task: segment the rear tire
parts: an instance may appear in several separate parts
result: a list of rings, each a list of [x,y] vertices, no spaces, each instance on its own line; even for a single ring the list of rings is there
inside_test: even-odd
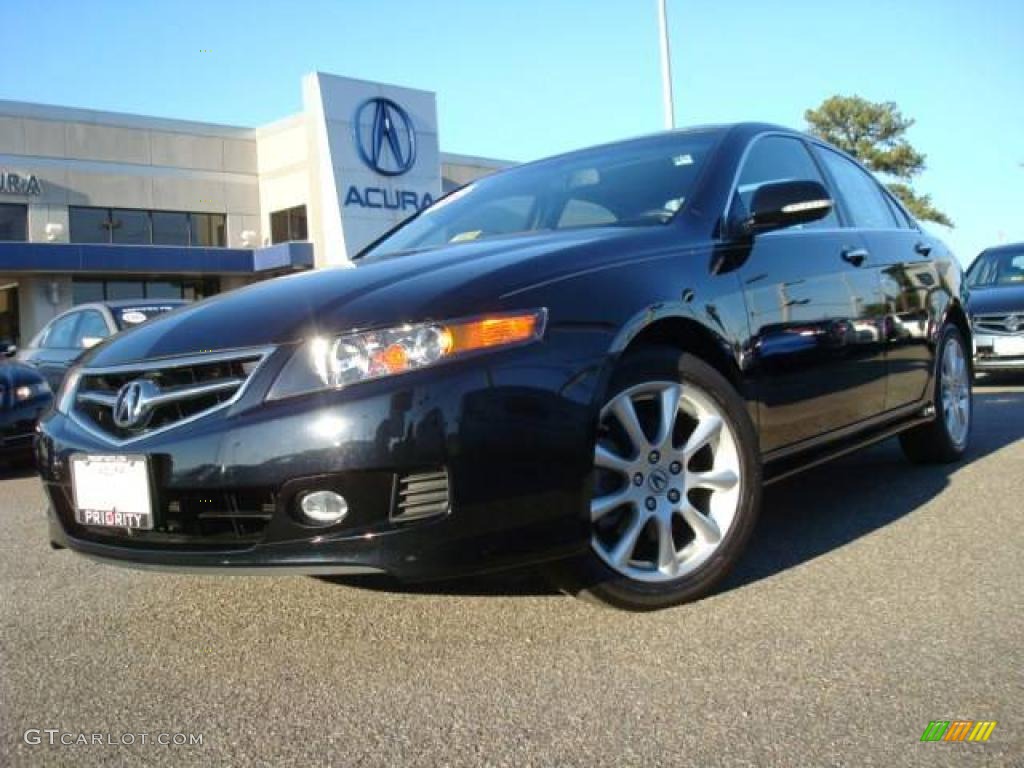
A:
[[[705,597],[730,570],[741,554],[755,524],[761,496],[761,473],[757,437],[744,400],[718,371],[693,356],[668,347],[648,347],[624,357],[614,374],[601,413],[595,450],[594,489],[591,504],[591,548],[585,555],[553,565],[550,571],[559,587],[573,595],[615,608],[638,611],[666,608]]]
[[[904,453],[912,462],[922,464],[940,464],[956,462],[962,458],[968,446],[973,420],[972,367],[966,353],[966,346],[960,330],[954,324],[946,324],[942,330],[936,355],[937,363],[933,386],[933,399],[936,417],[933,421],[902,433],[899,439]]]

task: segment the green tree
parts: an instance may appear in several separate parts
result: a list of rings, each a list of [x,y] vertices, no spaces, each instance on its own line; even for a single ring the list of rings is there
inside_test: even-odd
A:
[[[854,156],[872,171],[894,179],[887,187],[917,218],[952,227],[953,223],[946,214],[934,207],[929,195],[915,193],[908,182],[925,169],[925,156],[914,148],[905,137],[906,131],[915,123],[913,119],[905,118],[894,102],[871,102],[859,96],[835,96],[830,97],[815,109],[809,109],[804,113],[810,133],[823,139]]]

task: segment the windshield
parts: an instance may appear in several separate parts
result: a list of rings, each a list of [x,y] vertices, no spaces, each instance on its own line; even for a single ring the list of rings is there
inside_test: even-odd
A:
[[[172,304],[166,304],[145,305],[111,308],[119,331],[145,322],[180,307],[182,303]]]
[[[968,272],[968,287],[992,287],[1001,286],[1024,285],[1024,249],[1017,251],[1007,251],[984,253],[977,259]]]
[[[584,151],[512,169],[468,185],[448,195],[401,226],[362,254],[366,257],[422,250],[447,244],[476,241],[492,237],[582,227],[663,225],[684,207],[719,135],[716,131],[692,131]]]

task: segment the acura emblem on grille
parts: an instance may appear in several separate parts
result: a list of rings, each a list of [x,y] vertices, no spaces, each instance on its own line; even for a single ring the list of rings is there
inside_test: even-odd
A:
[[[1004,322],[1006,330],[1011,333],[1015,333],[1019,331],[1021,327],[1021,318],[1014,314],[1007,317]]]
[[[140,426],[148,415],[153,401],[159,396],[160,391],[156,384],[146,379],[137,379],[127,383],[119,390],[112,414],[114,422],[120,428],[125,429]]]

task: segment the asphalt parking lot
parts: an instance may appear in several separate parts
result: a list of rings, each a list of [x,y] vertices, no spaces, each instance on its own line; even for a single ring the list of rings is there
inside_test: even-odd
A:
[[[1024,765],[1024,386],[1004,383],[977,389],[975,434],[968,462],[948,469],[907,465],[893,441],[773,487],[748,557],[720,594],[696,604],[650,616],[602,610],[555,593],[533,574],[510,575],[414,590],[373,583],[342,584],[302,577],[198,577],[129,571],[49,549],[45,535],[42,492],[32,475],[6,475],[0,492],[0,765],[103,765],[139,759],[155,765],[828,765]],[[24,743],[27,729],[93,734],[203,734],[202,746],[118,745],[47,746]],[[998,720],[986,744],[920,743],[929,720]]]

